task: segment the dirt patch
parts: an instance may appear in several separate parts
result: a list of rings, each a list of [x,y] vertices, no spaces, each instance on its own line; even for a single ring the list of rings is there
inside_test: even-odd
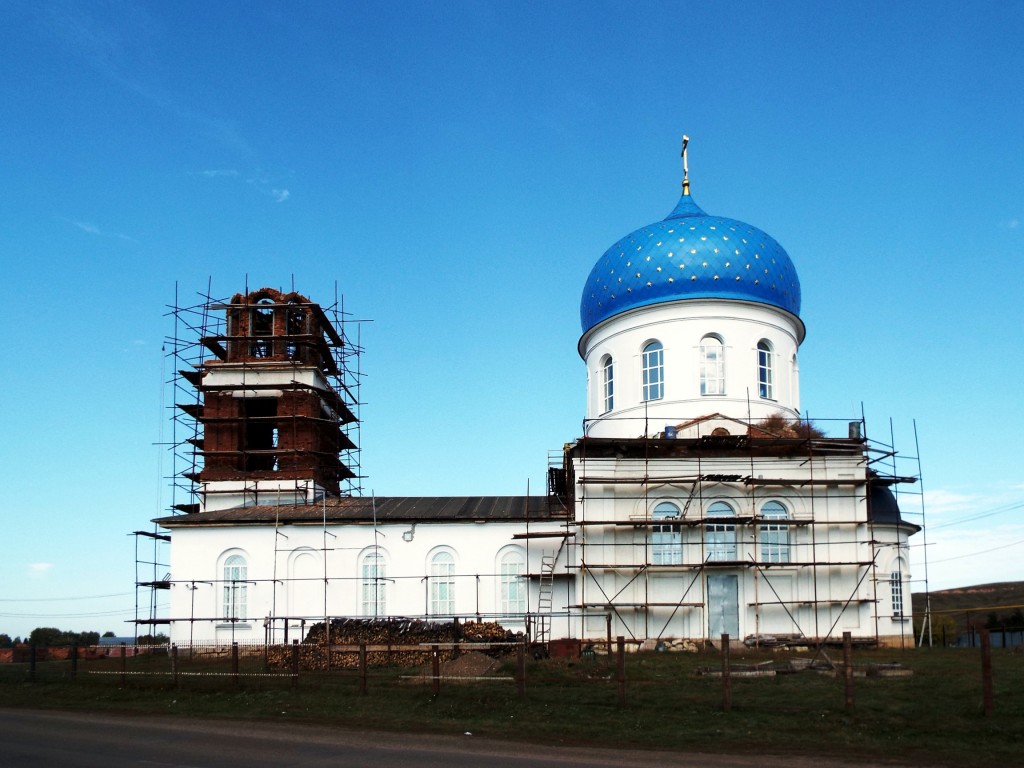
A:
[[[494,676],[501,664],[499,660],[479,652],[473,651],[462,654],[456,658],[443,662],[440,666],[440,674],[442,678],[463,678],[468,679],[476,677]],[[428,678],[432,676],[432,667],[428,665],[420,671],[420,676]]]

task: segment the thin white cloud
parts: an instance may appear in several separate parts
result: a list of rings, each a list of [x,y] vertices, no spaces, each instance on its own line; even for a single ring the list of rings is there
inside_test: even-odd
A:
[[[273,182],[267,175],[260,171],[246,179],[246,183],[252,186],[260,192],[271,197],[276,202],[281,203],[287,201],[291,195],[290,191],[286,188],[273,186]]]
[[[36,577],[44,575],[54,567],[54,563],[40,562],[29,564],[28,568],[30,575]]]
[[[234,169],[210,169],[196,172],[190,172],[190,175],[196,175],[208,178],[227,177],[237,177],[240,173]]]
[[[1021,222],[1019,218],[1013,218],[1007,222],[1006,226],[1010,229],[1019,229]]]
[[[924,491],[925,509],[929,515],[935,514],[940,515],[976,509],[989,501],[984,497],[977,495],[962,494],[941,489],[934,489]]]
[[[106,232],[94,224],[84,221],[65,218],[61,217],[62,220],[87,234],[96,236],[112,238],[134,243],[138,241],[127,235],[115,232]]]
[[[184,122],[193,125],[235,151],[250,155],[251,148],[233,120],[195,111],[186,99],[160,85],[159,69],[154,63],[150,41],[166,34],[154,16],[148,13],[141,3],[122,3],[116,7],[116,19],[104,18],[104,9],[93,4],[48,3],[39,14],[46,31],[62,43],[64,47],[109,80],[137,95],[155,108]]]
[[[95,235],[100,235],[102,234],[98,227],[90,223],[78,221],[73,221],[72,224],[84,232]]]

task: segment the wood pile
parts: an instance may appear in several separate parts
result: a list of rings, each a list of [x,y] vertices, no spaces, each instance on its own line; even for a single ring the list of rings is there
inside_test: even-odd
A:
[[[428,645],[439,644],[441,662],[449,661],[457,655],[456,643],[499,643],[522,642],[522,636],[510,632],[497,623],[489,622],[460,623],[454,622],[434,622],[410,619],[383,618],[379,619],[332,619],[326,638],[324,622],[320,622],[311,626],[303,642],[299,646],[299,670],[357,669],[359,664],[358,646],[363,642],[367,647],[367,667],[391,666],[412,667],[431,663],[432,652]],[[268,650],[268,661],[271,667],[288,669],[292,662],[292,647],[276,646]],[[499,655],[511,649],[499,646],[489,653]]]

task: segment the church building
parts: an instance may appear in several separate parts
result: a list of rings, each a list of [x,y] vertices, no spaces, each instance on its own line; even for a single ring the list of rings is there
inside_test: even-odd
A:
[[[140,622],[170,625],[173,642],[290,641],[326,617],[394,617],[496,621],[539,642],[559,638],[600,640],[621,634],[635,641],[731,640],[765,644],[837,640],[848,630],[858,641],[888,645],[912,643],[908,539],[919,527],[903,518],[891,486],[914,479],[882,470],[861,421],[844,422],[838,437],[801,417],[798,352],[805,335],[797,270],[781,244],[755,226],[703,211],[690,194],[684,139],[683,195],[667,217],[623,236],[598,259],[582,289],[580,352],[587,383],[584,430],[564,446],[561,462],[548,469],[548,494],[534,497],[368,497],[354,489],[358,402],[346,362],[352,344],[332,313],[303,295],[263,289],[204,304],[191,363],[179,373],[191,397],[178,405],[178,422],[191,464],[182,473],[191,499],[157,522],[170,542],[170,574],[146,585],[170,591],[169,614]]]

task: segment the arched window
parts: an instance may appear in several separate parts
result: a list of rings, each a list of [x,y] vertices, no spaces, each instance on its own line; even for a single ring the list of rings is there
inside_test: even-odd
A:
[[[680,564],[682,560],[681,531],[678,524],[663,523],[652,525],[652,565],[671,565]],[[653,511],[652,517],[657,520],[678,520],[680,516],[679,508],[671,502],[662,502],[657,505]]]
[[[308,317],[306,308],[298,306],[293,306],[297,300],[290,300],[286,316],[286,331],[288,338],[285,349],[286,356],[290,359],[300,359],[303,347],[297,337],[308,333]]]
[[[381,616],[386,614],[386,560],[379,550],[371,549],[362,559],[360,574],[361,586],[361,613],[365,616]]]
[[[798,376],[799,372],[797,356],[795,352],[791,357],[790,361],[789,382],[789,397],[795,404],[798,392]]]
[[[702,339],[700,346],[700,387],[701,395],[725,395],[724,359],[724,349],[722,340],[715,336],[707,336]]]
[[[430,615],[445,616],[452,616],[455,611],[455,582],[454,575],[455,561],[453,555],[446,551],[439,551],[430,559]]]
[[[267,358],[271,356],[273,351],[271,338],[274,333],[274,301],[269,298],[262,298],[257,302],[257,306],[251,310],[250,321],[250,331],[251,343],[250,350],[251,356],[255,358]]]
[[[757,345],[758,384],[760,397],[766,399],[774,399],[773,376],[773,352],[769,342],[762,339]]]
[[[789,535],[789,528],[787,524],[765,523],[760,526],[760,561],[771,563],[780,563],[791,562]],[[766,520],[787,520],[789,516],[787,510],[779,501],[768,501],[761,507],[761,517]]]
[[[614,365],[611,356],[605,356],[602,360],[601,371],[602,369],[602,413],[606,413],[612,411],[614,407]]]
[[[705,516],[716,520],[706,525],[706,558],[711,561],[735,561],[737,557],[737,543],[735,525],[720,519],[735,517],[735,512],[731,505],[723,501],[716,501],[709,506]]]
[[[247,619],[247,563],[245,558],[238,554],[234,554],[224,559],[222,578],[223,576],[223,615],[226,620]]]
[[[526,586],[524,582],[525,566],[525,559],[519,551],[508,551],[501,556],[499,564],[500,580],[500,610],[503,615],[509,616],[522,614],[526,612]]]
[[[892,615],[894,619],[903,619],[904,613],[902,569],[901,563],[898,560],[894,565],[894,569],[890,575],[890,584],[892,611]]]
[[[643,400],[648,401],[662,399],[664,395],[664,352],[662,344],[657,341],[652,341],[643,348],[642,358],[643,388]]]

